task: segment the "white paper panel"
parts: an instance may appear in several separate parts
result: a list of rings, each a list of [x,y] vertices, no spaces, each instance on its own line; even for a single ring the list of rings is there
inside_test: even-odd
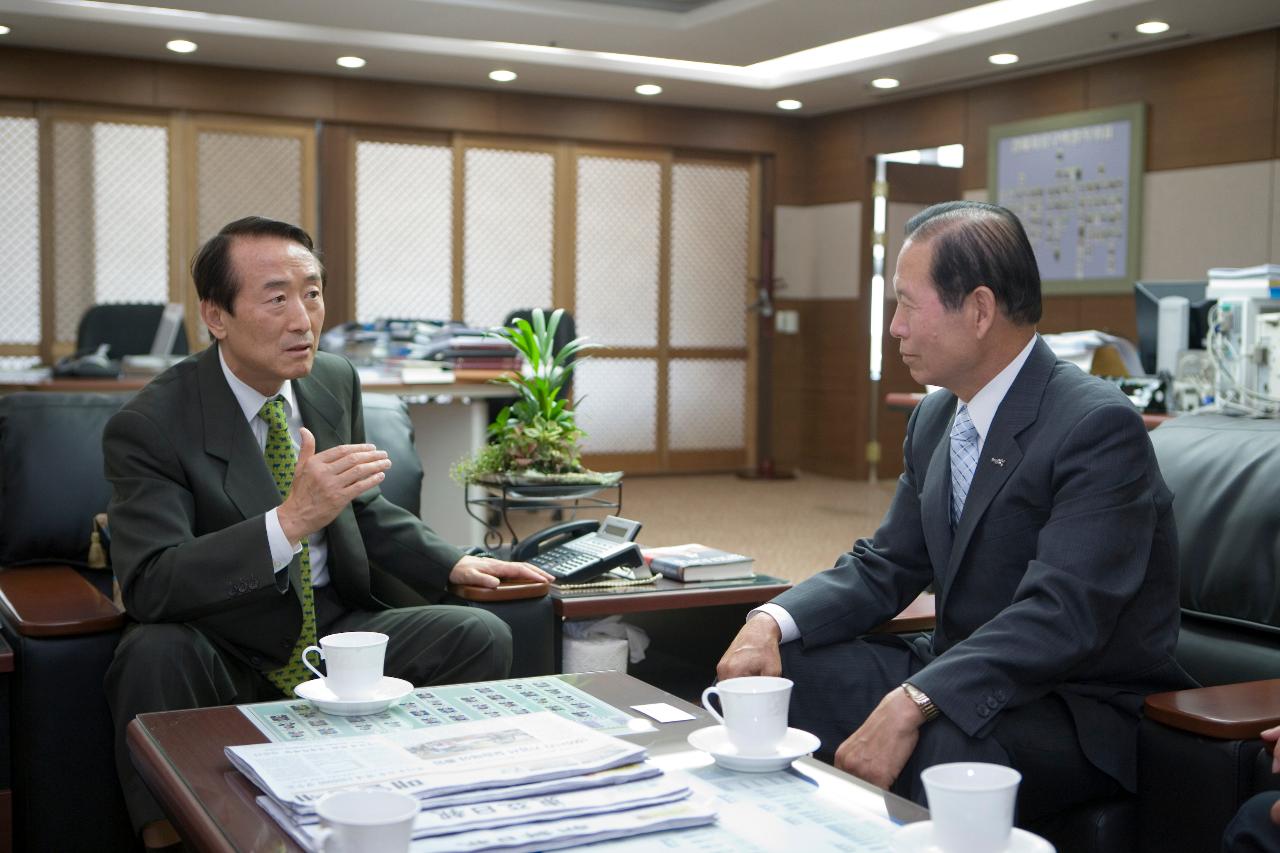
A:
[[[510,311],[523,308],[551,308],[554,201],[554,157],[546,153],[474,148],[465,151],[464,318],[469,325],[483,327],[500,325]]]
[[[366,322],[382,317],[440,319],[452,319],[452,243],[453,150],[448,146],[359,142],[356,151],[356,319]]]
[[[669,434],[668,445],[671,450],[736,449],[744,447],[745,395],[745,363],[740,360],[722,360],[678,359],[669,363]]]
[[[93,124],[93,216],[94,238],[95,302],[168,302],[169,207],[168,131],[166,127],[107,123]]]
[[[744,347],[746,340],[746,318],[749,184],[749,172],[743,167],[695,164],[676,164],[673,168],[671,244],[671,302],[670,341],[673,346],[702,347]]]
[[[55,122],[53,130],[54,167],[53,181],[54,207],[54,311],[55,339],[60,342],[75,342],[79,319],[94,302],[94,240],[92,188],[94,184],[93,124],[80,122]]]
[[[302,221],[302,141],[296,138],[245,133],[203,132],[198,136],[197,151],[198,194],[197,203],[198,242],[202,243],[230,222],[249,215],[258,215],[300,225]]]
[[[36,119],[24,117],[0,117],[0,258],[4,259],[4,309],[0,314],[0,342],[36,344],[40,336],[40,284],[38,126]],[[20,360],[10,359],[8,369],[21,367]]]
[[[652,452],[656,449],[657,374],[655,361],[646,359],[613,359],[594,357],[579,363],[574,370],[574,398],[580,401],[576,409],[577,422],[588,434],[582,445],[584,450],[597,453]]]
[[[612,346],[657,347],[661,182],[661,167],[657,162],[583,156],[578,161],[577,185],[576,302],[576,333]]]

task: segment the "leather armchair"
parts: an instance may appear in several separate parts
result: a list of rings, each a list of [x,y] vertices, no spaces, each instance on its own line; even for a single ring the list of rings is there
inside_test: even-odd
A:
[[[1240,805],[1258,791],[1280,788],[1280,778],[1270,774],[1270,757],[1263,749],[1257,733],[1280,722],[1280,422],[1204,414],[1174,418],[1151,434],[1165,479],[1174,492],[1181,565],[1182,626],[1176,656],[1203,688],[1149,696],[1140,734],[1140,838],[1142,851],[1168,853],[1219,850],[1223,830]]]
[[[110,716],[102,684],[127,617],[113,601],[111,572],[88,568],[93,516],[106,511],[111,492],[103,474],[101,435],[107,421],[128,398],[128,394],[58,393],[17,393],[0,398],[0,630],[14,651],[9,693],[14,848],[20,850],[130,850],[135,843],[116,777]],[[382,488],[388,499],[418,514],[422,474],[407,409],[397,397],[371,394],[364,397],[368,439],[387,449],[394,463]],[[524,600],[480,603],[511,624],[516,644],[516,675],[552,673],[554,618],[545,583],[497,591],[498,597],[535,596]],[[405,604],[423,600],[404,586]]]

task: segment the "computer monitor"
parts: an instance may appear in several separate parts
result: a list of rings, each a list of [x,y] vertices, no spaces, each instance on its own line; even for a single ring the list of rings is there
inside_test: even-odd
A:
[[[1139,356],[1144,371],[1148,374],[1155,375],[1157,368],[1158,334],[1159,330],[1159,301],[1162,297],[1179,296],[1186,298],[1190,304],[1188,339],[1184,345],[1184,349],[1203,349],[1208,327],[1208,312],[1217,301],[1205,297],[1207,281],[1149,281],[1135,283],[1136,318]]]
[[[150,355],[155,356],[168,356],[172,354],[186,354],[186,344],[185,333],[182,337],[182,347],[178,347],[179,333],[183,331],[184,308],[181,303],[168,303],[162,311],[151,346]]]

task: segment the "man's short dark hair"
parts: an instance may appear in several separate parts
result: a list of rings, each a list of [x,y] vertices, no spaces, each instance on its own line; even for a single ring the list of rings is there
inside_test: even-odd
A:
[[[191,273],[200,300],[210,302],[234,316],[233,304],[239,285],[235,279],[230,258],[230,248],[235,238],[271,236],[283,238],[300,244],[316,257],[323,283],[324,267],[315,251],[311,236],[302,228],[292,224],[259,216],[250,216],[229,223],[203,245],[192,260]]]
[[[967,295],[982,284],[991,289],[1000,308],[1010,320],[1021,325],[1033,325],[1039,321],[1042,311],[1040,275],[1033,249],[1017,216],[1003,206],[975,201],[952,201],[931,206],[910,219],[905,228],[906,237],[919,243],[931,242],[933,249],[931,275],[941,302],[948,311],[958,310]]]

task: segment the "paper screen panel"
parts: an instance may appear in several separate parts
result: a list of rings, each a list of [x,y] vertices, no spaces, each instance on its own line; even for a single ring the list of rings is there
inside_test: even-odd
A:
[[[42,360],[39,356],[0,356],[0,371],[15,371],[24,370],[38,366]]]
[[[197,138],[197,220],[198,240],[201,244],[230,222],[252,214],[296,224],[302,223],[302,141],[298,138],[245,133],[202,131]]]
[[[578,334],[612,346],[657,347],[661,184],[661,168],[658,162],[597,157],[582,157],[578,159],[577,206],[575,324]]]
[[[4,259],[4,309],[0,314],[0,343],[21,344],[37,344],[40,337],[40,250],[38,124],[35,118],[0,116],[0,258]],[[5,369],[16,369],[22,365],[11,359],[12,366]]]
[[[704,359],[674,359],[669,364],[669,432],[668,445],[671,450],[737,449],[744,446],[745,364],[742,360]]]
[[[500,325],[512,310],[524,308],[550,308],[552,304],[552,274],[554,201],[554,158],[547,153],[477,148],[465,151],[464,318],[469,325],[485,328]]]
[[[169,230],[168,131],[166,127],[107,123],[93,124],[93,202],[95,302],[168,302],[168,280]]]
[[[746,343],[745,297],[747,292],[749,205],[749,173],[744,167],[678,163],[673,167],[671,225],[671,292],[670,344],[679,347],[744,347]]]
[[[366,322],[383,317],[451,320],[452,316],[452,230],[453,150],[445,146],[361,141],[356,148],[356,320]]]
[[[645,359],[613,359],[593,357],[579,363],[574,370],[573,391],[575,399],[580,401],[575,411],[578,425],[588,433],[582,444],[584,451],[599,453],[653,452],[656,448],[657,375],[656,361]]]
[[[54,232],[53,237],[54,269],[54,313],[55,341],[74,342],[80,317],[94,302],[94,206],[92,190],[94,184],[93,125],[85,122],[57,121],[53,127],[53,180]]]

